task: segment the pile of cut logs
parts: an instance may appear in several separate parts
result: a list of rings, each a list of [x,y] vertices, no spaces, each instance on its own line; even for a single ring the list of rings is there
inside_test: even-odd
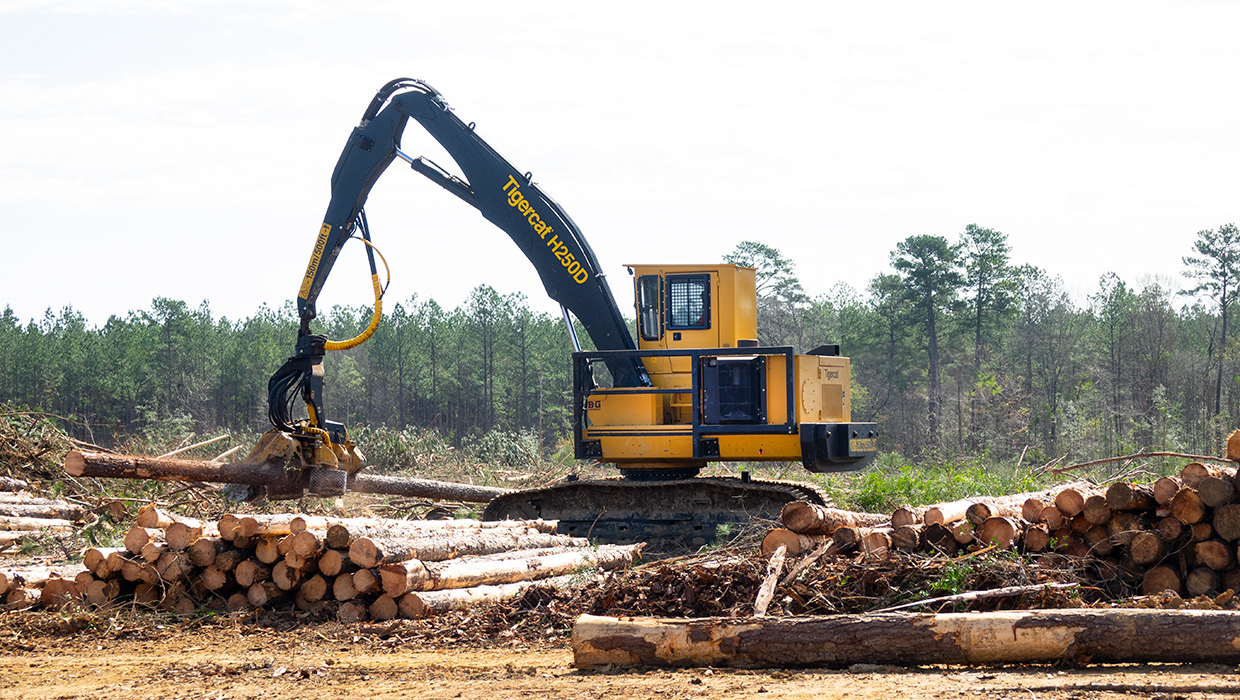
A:
[[[34,496],[25,490],[29,487],[25,481],[0,475],[0,546],[16,543],[42,531],[61,533],[72,531],[74,522],[84,517],[85,509],[80,506],[61,499],[53,499]]]
[[[81,569],[44,577],[44,592],[37,596],[42,604],[55,607],[72,598],[100,607],[131,601],[156,605],[183,615],[205,607],[235,611],[295,605],[301,611],[333,610],[342,622],[426,617],[450,610],[509,599],[535,583],[566,584],[575,572],[588,567],[608,569],[629,565],[640,553],[641,545],[592,547],[583,539],[555,534],[556,523],[542,520],[486,522],[471,520],[408,521],[376,518],[333,518],[297,514],[227,515],[215,522],[199,521],[145,506],[124,538],[124,547],[86,549]],[[33,602],[35,593],[13,593],[13,603]]]
[[[843,511],[805,502],[788,503],[781,516],[784,527],[770,531],[762,543],[763,553],[772,557],[781,547],[788,556],[809,552],[856,552],[879,558],[892,550],[955,553],[961,550],[987,547],[1095,558],[1112,564],[1114,572],[1140,577],[1142,593],[1151,594],[1169,590],[1193,596],[1240,590],[1240,568],[1236,567],[1240,524],[1237,473],[1233,468],[1193,462],[1184,467],[1179,476],[1163,477],[1151,485],[1117,482],[1105,488],[1076,483],[1039,492],[997,497],[982,497],[916,508],[899,507],[889,516]]]

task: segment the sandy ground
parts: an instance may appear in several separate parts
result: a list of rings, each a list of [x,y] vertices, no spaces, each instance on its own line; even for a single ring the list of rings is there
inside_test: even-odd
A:
[[[1236,668],[1217,666],[1125,666],[1074,670],[1049,667],[989,668],[942,667],[915,669],[869,666],[840,670],[743,670],[727,669],[579,671],[573,668],[571,650],[564,639],[532,645],[514,640],[506,646],[461,645],[449,637],[436,641],[404,639],[400,626],[322,624],[282,630],[215,620],[208,624],[113,621],[102,618],[77,620],[40,613],[0,616],[0,698],[62,700],[111,697],[129,699],[364,698],[601,698],[625,700],[632,698],[925,698],[949,697],[1070,699],[1147,697],[1167,699],[1240,696],[1240,674]]]

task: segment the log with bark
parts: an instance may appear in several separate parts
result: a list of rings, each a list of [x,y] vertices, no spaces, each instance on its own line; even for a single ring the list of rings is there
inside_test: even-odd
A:
[[[81,506],[65,501],[53,501],[49,503],[37,503],[0,501],[0,516],[19,517],[52,518],[74,521],[81,520],[87,511]]]
[[[794,501],[785,505],[781,512],[781,521],[787,529],[799,534],[816,535],[830,535],[839,527],[876,526],[888,523],[889,518],[883,515],[849,511],[828,507],[805,501]]]
[[[1233,541],[1240,539],[1240,504],[1227,504],[1215,509],[1212,522],[1214,531],[1224,540]]]
[[[769,558],[780,546],[784,547],[788,556],[795,556],[812,551],[818,547],[825,541],[829,541],[832,536],[824,535],[806,535],[797,533],[785,528],[774,528],[765,535],[760,547],[763,556]]]
[[[1185,485],[1176,493],[1170,504],[1170,511],[1171,515],[1186,525],[1191,525],[1201,522],[1206,518],[1208,511],[1207,507],[1202,503],[1195,487]]]
[[[0,476],[0,491],[9,492],[18,492],[28,488],[29,484],[24,480],[6,476]]]
[[[1083,486],[1070,486],[1062,489],[1056,494],[1053,500],[1055,505],[1065,517],[1070,518],[1080,515],[1083,511],[1086,500],[1091,496],[1101,494],[1101,490],[1093,487]]]
[[[1156,503],[1160,505],[1169,505],[1177,492],[1182,486],[1182,482],[1180,478],[1176,476],[1164,476],[1155,481],[1152,487]]]
[[[572,641],[575,666],[582,669],[641,666],[670,667],[735,667],[758,668],[816,667],[835,668],[877,663],[901,665],[1061,663],[1133,663],[1160,662],[1240,664],[1240,645],[1235,644],[1240,612],[1226,611],[1123,609],[1066,609],[1056,610],[929,614],[895,612],[825,617],[744,619],[726,618],[687,619],[621,618],[583,615],[575,622]]]
[[[135,525],[146,528],[166,529],[174,523],[183,523],[192,527],[202,527],[208,524],[198,519],[178,514],[168,510],[159,508],[155,503],[148,503],[140,508],[135,518]]]
[[[1155,507],[1156,501],[1152,487],[1126,482],[1116,482],[1109,487],[1105,494],[1105,501],[1111,511],[1140,511],[1151,510]]]
[[[218,463],[190,460],[118,455],[95,452],[72,451],[65,457],[65,469],[70,476],[248,484],[281,486],[302,485],[307,476],[304,472],[288,472],[281,467],[269,464]],[[361,474],[348,477],[348,490],[360,493],[382,494],[470,502],[488,502],[494,498],[512,492],[506,489],[392,476]]]

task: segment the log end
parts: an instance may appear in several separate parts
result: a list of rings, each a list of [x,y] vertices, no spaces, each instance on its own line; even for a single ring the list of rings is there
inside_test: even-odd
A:
[[[780,546],[784,546],[788,556],[797,556],[801,554],[800,537],[794,532],[788,529],[777,528],[771,530],[764,538],[761,544],[761,550],[764,557],[771,557]]]
[[[65,471],[71,476],[82,476],[85,471],[85,461],[80,451],[75,450],[69,452],[65,458]]]

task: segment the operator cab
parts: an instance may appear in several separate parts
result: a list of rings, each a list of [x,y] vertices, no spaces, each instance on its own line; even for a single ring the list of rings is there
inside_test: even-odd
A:
[[[734,348],[757,344],[755,268],[726,264],[708,265],[626,265],[634,277],[638,332],[639,350],[683,350],[709,348]],[[657,388],[689,387],[690,357],[644,357],[647,372]]]

